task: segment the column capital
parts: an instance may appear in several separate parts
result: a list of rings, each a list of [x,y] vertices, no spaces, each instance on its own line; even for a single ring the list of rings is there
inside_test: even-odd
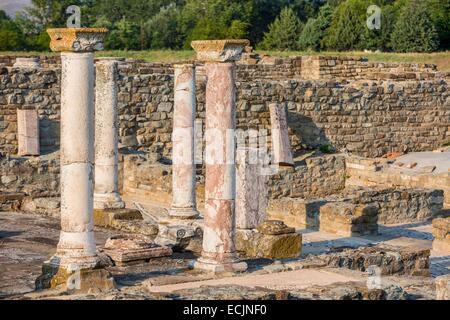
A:
[[[51,29],[47,29],[47,32],[51,38],[50,47],[53,52],[90,52],[103,50],[104,39],[109,30],[105,28],[55,28]]]
[[[250,44],[249,40],[243,39],[229,39],[227,40],[204,40],[192,41],[191,44],[192,48],[197,52],[197,59],[202,61],[209,62],[232,62],[240,60],[244,48]]]

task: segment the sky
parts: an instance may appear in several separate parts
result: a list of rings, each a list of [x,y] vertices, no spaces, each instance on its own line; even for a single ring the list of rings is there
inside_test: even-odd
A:
[[[32,0],[0,0],[0,10],[4,10],[7,14],[13,17],[14,17],[16,12],[23,8],[25,6],[30,4]]]

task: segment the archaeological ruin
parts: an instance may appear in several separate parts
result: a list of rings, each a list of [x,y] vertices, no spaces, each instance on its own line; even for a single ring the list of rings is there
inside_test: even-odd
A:
[[[342,299],[363,300],[450,299],[450,74],[428,64],[370,62],[362,58],[323,56],[277,58],[255,54],[247,40],[210,40],[192,41],[197,59],[169,65],[122,58],[95,58],[95,51],[102,51],[106,28],[48,29],[54,56],[0,57],[0,299],[176,299]]]

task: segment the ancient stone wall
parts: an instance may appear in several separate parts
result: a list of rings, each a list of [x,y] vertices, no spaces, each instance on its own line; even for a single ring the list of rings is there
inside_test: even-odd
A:
[[[335,79],[358,80],[364,79],[373,80],[420,80],[440,78],[444,78],[450,75],[445,72],[437,72],[436,64],[401,63],[369,62],[365,59],[360,57],[344,57],[322,56],[303,56],[301,62],[301,70],[300,75],[302,79]]]
[[[273,102],[286,102],[288,110],[288,120],[290,137],[295,156],[302,149],[309,147],[314,148],[329,144],[338,150],[347,151],[363,156],[376,157],[392,151],[417,151],[432,150],[443,145],[450,138],[450,101],[447,80],[407,81],[365,81],[343,82],[311,80],[266,80],[262,72],[250,81],[243,75],[237,84],[237,129],[267,129],[270,138],[270,123],[269,104]],[[157,151],[168,157],[171,153],[171,139],[173,103],[173,70],[170,65],[136,62],[119,65],[119,110],[121,146],[139,150]],[[59,114],[60,70],[56,68],[32,70],[0,67],[0,150],[13,154],[17,153],[17,122],[16,109],[25,106],[37,107],[40,118],[41,144],[43,151],[57,149],[59,142]],[[205,80],[200,66],[197,76],[197,119],[204,119],[204,96]],[[250,69],[254,66],[241,65],[237,68]]]

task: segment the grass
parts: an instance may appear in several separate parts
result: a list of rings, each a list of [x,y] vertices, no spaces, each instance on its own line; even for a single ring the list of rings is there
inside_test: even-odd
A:
[[[288,57],[306,55],[318,55],[316,54],[331,56],[349,56],[366,57],[369,61],[378,62],[392,62],[415,63],[420,63],[437,64],[439,71],[446,71],[450,72],[450,51],[446,51],[433,53],[387,53],[365,52],[311,52],[289,51],[282,52],[278,51],[256,51],[260,54],[268,54],[272,56],[283,57]],[[95,56],[102,57],[123,57],[137,59],[141,59],[150,62],[155,62],[170,63],[194,59],[195,55],[194,51],[159,50],[141,51],[125,51],[107,51],[97,52]],[[55,53],[45,52],[0,52],[0,55],[55,55]]]

